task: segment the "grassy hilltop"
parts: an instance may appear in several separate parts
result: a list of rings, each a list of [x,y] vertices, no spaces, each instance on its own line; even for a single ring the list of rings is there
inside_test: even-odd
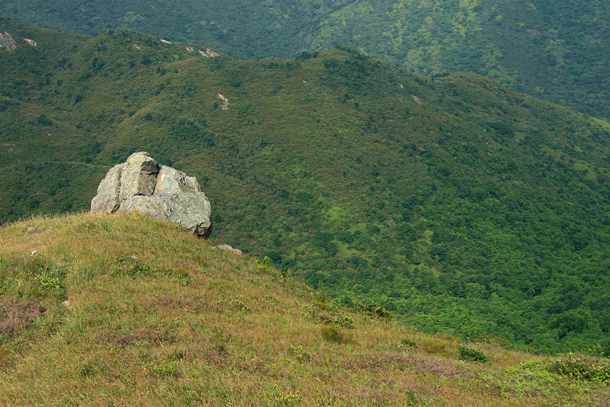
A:
[[[27,215],[86,210],[100,180],[111,166],[123,161],[132,151],[147,151],[161,162],[196,176],[212,203],[216,237],[250,253],[268,257],[279,267],[333,298],[377,303],[403,321],[429,332],[443,331],[466,340],[491,336],[502,338],[525,349],[560,352],[581,350],[595,354],[610,354],[610,277],[607,272],[610,256],[609,123],[516,92],[492,80],[461,72],[427,79],[345,47],[300,55],[296,60],[269,59],[240,61],[196,44],[166,43],[152,36],[124,31],[109,31],[96,38],[58,33],[0,18],[0,32],[12,35],[18,48],[0,51],[0,222],[13,221]]]
[[[358,304],[346,307],[330,301],[260,260],[215,249],[213,242],[192,238],[177,228],[136,215],[116,216],[83,214],[48,218],[38,217],[0,227],[0,403],[4,406],[126,405],[157,406],[163,405],[376,406],[550,406],[603,406],[607,402],[610,365],[608,360],[576,355],[544,357],[509,351],[491,343],[464,343],[447,334],[428,336],[390,320]]]

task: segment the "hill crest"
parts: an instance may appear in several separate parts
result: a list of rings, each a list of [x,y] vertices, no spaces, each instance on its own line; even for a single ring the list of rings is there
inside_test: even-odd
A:
[[[7,406],[34,404],[56,405],[101,403],[155,405],[170,403],[218,405],[428,405],[465,404],[494,405],[544,405],[557,402],[600,406],[607,399],[608,361],[575,355],[558,358],[542,358],[518,352],[510,352],[490,343],[464,344],[449,335],[426,336],[397,323],[385,321],[365,312],[353,312],[320,296],[261,261],[213,249],[213,242],[193,238],[174,227],[134,214],[119,216],[83,214],[48,218],[32,218],[0,228],[0,401]],[[14,331],[6,331],[8,311],[13,312]],[[546,379],[535,379],[532,372]]]

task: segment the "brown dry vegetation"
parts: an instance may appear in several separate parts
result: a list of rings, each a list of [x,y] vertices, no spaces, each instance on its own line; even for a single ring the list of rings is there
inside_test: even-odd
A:
[[[0,296],[0,337],[9,338],[18,333],[19,330],[26,328],[37,318],[43,315],[45,310],[43,306],[35,304],[34,302],[14,297],[10,297]]]
[[[585,381],[541,369],[547,359],[510,351],[486,343],[466,344],[490,357],[490,364],[470,363],[458,360],[458,348],[465,345],[450,335],[427,336],[399,324],[348,311],[318,297],[302,283],[296,282],[258,260],[212,249],[213,242],[193,238],[172,227],[137,215],[107,216],[85,214],[72,216],[31,219],[0,228],[0,404],[6,406],[35,405],[109,405],[326,406],[484,406],[603,405],[610,396],[605,381]],[[403,338],[413,342],[415,347],[402,345]],[[43,228],[39,231],[27,232],[30,226]]]

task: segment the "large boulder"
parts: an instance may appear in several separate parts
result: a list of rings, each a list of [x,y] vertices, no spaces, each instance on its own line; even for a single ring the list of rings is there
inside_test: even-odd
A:
[[[99,212],[108,213],[136,211],[151,217],[163,220],[168,223],[179,225],[185,230],[202,237],[208,237],[212,232],[211,215],[211,206],[208,199],[201,190],[195,177],[190,177],[173,168],[160,165],[145,152],[131,154],[125,163],[117,165],[109,171],[98,187],[97,194],[93,199],[91,205],[91,212]]]

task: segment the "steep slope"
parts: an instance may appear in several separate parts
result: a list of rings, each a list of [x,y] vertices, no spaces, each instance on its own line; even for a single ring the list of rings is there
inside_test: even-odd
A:
[[[313,406],[336,405],[400,405],[425,406],[462,405],[502,406],[575,405],[601,406],[608,399],[609,361],[579,356],[544,358],[508,351],[490,344],[462,344],[449,335],[429,337],[365,311],[353,312],[329,302],[260,261],[214,249],[210,242],[192,238],[173,227],[138,216],[80,215],[32,219],[0,228],[0,402],[4,406],[41,405],[236,405]]]
[[[490,77],[523,92],[550,100],[599,117],[608,117],[609,83],[606,79],[608,75],[610,35],[607,24],[610,13],[610,5],[606,2],[591,0],[567,3],[561,0],[448,0],[441,2],[402,0],[306,0],[298,2],[284,0],[212,1],[119,1],[104,1],[90,0],[78,2],[58,0],[51,3],[37,0],[7,0],[0,3],[0,15],[17,18],[55,29],[79,33],[98,35],[107,29],[130,29],[145,32],[168,39],[202,43],[240,58],[294,57],[304,50],[311,52],[340,44],[349,46],[421,74],[429,75],[457,71],[466,71]]]
[[[13,220],[26,214],[86,209],[100,179],[111,165],[124,161],[130,152],[145,150],[161,161],[196,176],[212,202],[216,236],[245,250],[264,256],[331,296],[376,301],[400,318],[427,331],[443,330],[467,339],[489,335],[505,338],[524,347],[550,351],[595,349],[610,353],[609,277],[606,272],[610,250],[608,163],[609,124],[515,92],[489,79],[462,73],[427,79],[342,47],[287,60],[238,61],[201,46],[167,42],[142,34],[114,30],[94,39],[44,31],[4,19],[0,31],[10,33],[18,46],[14,51],[0,50],[0,146],[0,220]],[[37,40],[36,48],[22,38]]]

